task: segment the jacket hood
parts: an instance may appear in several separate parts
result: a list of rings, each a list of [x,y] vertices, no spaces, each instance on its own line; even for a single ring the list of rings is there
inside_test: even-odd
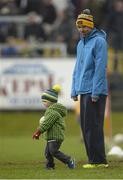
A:
[[[92,38],[96,36],[99,36],[105,39],[106,39],[106,35],[107,36],[105,31],[96,29],[95,27],[85,38],[87,41]],[[81,38],[83,39],[82,36]]]
[[[67,115],[67,111],[66,107],[59,103],[55,103],[48,108],[51,109],[57,112],[63,117]]]
[[[99,36],[104,38],[105,40],[106,38],[106,32],[102,30],[99,30],[95,28],[92,30],[92,34],[89,35],[93,37],[94,36]]]

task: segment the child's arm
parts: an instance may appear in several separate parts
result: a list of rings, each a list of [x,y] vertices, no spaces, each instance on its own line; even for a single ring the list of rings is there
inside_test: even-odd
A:
[[[39,128],[37,128],[37,129],[33,135],[33,139],[38,139],[38,141],[41,134],[40,127],[44,120],[44,116],[40,118],[39,123]]]
[[[53,126],[53,125],[58,118],[59,120],[59,115],[56,111],[50,110],[49,109],[45,115],[45,119],[39,128],[41,132],[42,133],[43,133]]]
[[[33,135],[33,139],[38,139],[39,141],[39,138],[41,134],[41,133],[40,129],[37,129]]]

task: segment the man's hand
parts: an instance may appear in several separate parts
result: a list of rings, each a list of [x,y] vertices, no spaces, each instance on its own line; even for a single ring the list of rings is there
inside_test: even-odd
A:
[[[78,101],[78,96],[74,96],[72,97],[71,97],[74,101]]]
[[[92,102],[95,103],[98,101],[99,97],[100,96],[92,96]]]
[[[40,134],[41,136],[41,131],[38,129],[33,135],[33,139],[39,140]]]

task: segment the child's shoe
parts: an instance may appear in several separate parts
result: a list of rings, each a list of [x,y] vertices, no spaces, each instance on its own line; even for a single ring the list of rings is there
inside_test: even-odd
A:
[[[51,165],[52,164],[48,165],[50,164],[46,164],[45,169],[47,170],[51,170],[55,169],[55,164],[54,163]]]
[[[45,167],[46,170],[54,170],[56,168],[54,167]]]
[[[74,169],[75,167],[75,159],[70,159],[70,160],[67,165],[70,169]]]

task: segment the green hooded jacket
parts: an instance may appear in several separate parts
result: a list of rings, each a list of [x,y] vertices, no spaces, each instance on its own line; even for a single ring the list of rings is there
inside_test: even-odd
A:
[[[62,141],[64,140],[65,132],[65,119],[64,119],[67,114],[67,109],[62,104],[58,103],[55,103],[50,106],[49,107],[46,111],[44,115],[44,119],[43,123],[39,126],[39,128],[41,132],[42,133],[46,132],[45,135],[46,140],[53,140]]]

